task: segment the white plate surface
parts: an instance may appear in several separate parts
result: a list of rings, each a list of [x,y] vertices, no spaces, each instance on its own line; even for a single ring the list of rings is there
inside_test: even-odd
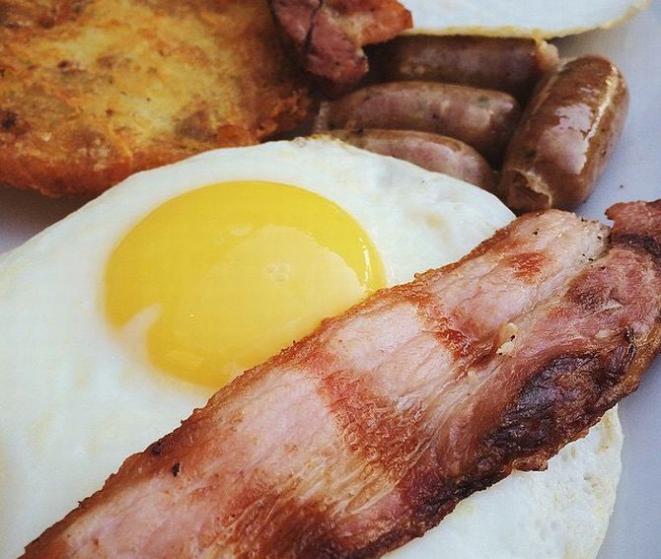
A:
[[[559,46],[563,55],[586,53],[603,54],[616,62],[627,79],[631,90],[631,102],[628,120],[616,152],[594,195],[578,212],[593,218],[602,218],[606,208],[618,201],[660,199],[661,195],[661,1],[655,0],[650,8],[623,25],[608,31],[598,31],[560,41]],[[659,559],[661,555],[661,359],[657,358],[638,391],[620,404],[620,412],[625,436],[623,454],[623,471],[614,513],[599,559]]]
[[[562,56],[584,53],[602,54],[614,60],[619,66],[629,82],[632,100],[627,124],[617,150],[595,193],[578,212],[589,217],[603,219],[604,210],[617,201],[661,199],[661,2],[655,0],[651,8],[621,26],[609,31],[598,31],[559,41]],[[599,559],[659,559],[661,551],[661,359],[657,359],[638,392],[625,400],[620,406],[625,435],[623,458],[623,473],[614,514]],[[46,199],[33,193],[0,189],[0,252],[17,246],[50,224],[60,219],[82,204],[78,201]]]

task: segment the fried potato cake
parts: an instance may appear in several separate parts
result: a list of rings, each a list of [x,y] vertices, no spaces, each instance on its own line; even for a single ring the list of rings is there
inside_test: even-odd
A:
[[[306,117],[310,103],[305,85],[281,48],[267,0],[0,0],[0,184],[22,188],[33,188],[51,196],[102,191],[136,171],[165,164],[216,147],[255,144],[268,135],[296,126]]]

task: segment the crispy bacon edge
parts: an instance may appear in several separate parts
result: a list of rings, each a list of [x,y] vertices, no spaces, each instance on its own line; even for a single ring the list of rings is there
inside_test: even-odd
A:
[[[271,9],[285,43],[295,55],[303,69],[318,79],[325,91],[332,95],[340,94],[359,81],[368,72],[368,62],[362,46],[386,41],[412,26],[411,13],[396,0],[270,0]]]

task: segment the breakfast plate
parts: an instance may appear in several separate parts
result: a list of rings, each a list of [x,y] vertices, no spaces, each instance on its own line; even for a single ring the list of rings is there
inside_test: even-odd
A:
[[[661,90],[656,78],[661,72],[661,7],[657,4],[615,30],[594,32],[578,37],[565,39],[558,43],[563,56],[582,53],[597,53],[610,57],[617,63],[628,80],[631,90],[631,103],[628,122],[616,152],[594,195],[578,212],[588,217],[604,220],[603,211],[616,201],[643,199],[649,200],[661,197],[661,187],[658,182],[661,170],[656,141],[661,123],[661,114],[657,106]],[[661,460],[661,416],[654,405],[661,397],[661,362],[657,361],[638,392],[621,404],[620,410],[626,438],[623,455],[623,472],[611,525],[599,559],[630,557],[649,559],[657,556],[661,541],[658,528],[661,517],[661,481],[656,474],[658,464]],[[0,191],[0,252],[15,247],[51,223],[58,220],[81,205],[82,201],[44,199],[35,194],[11,191]]]

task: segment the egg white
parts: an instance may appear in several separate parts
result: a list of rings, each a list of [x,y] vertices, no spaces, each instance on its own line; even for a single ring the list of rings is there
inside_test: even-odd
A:
[[[409,281],[415,272],[453,262],[512,219],[512,213],[489,193],[452,178],[424,170],[405,162],[365,152],[330,139],[315,138],[208,152],[176,164],[135,175],[9,254],[0,256],[0,476],[0,559],[16,558],[27,543],[97,489],[128,455],[140,451],[175,427],[210,396],[210,391],[160,373],[127,349],[109,327],[102,307],[103,277],[109,254],[132,227],[161,203],[189,190],[217,182],[240,180],[266,180],[304,187],[337,203],[360,223],[380,253],[389,285]],[[578,442],[553,461],[549,472],[514,475],[495,487],[464,502],[438,529],[392,554],[422,558],[442,557],[565,558],[569,550],[581,549],[574,557],[587,558],[600,545],[613,502],[618,477],[621,434],[615,413],[608,422],[602,422],[585,441]],[[554,538],[547,555],[530,554],[530,542],[537,538]],[[500,556],[483,552],[502,548]],[[523,521],[525,538],[518,534]]]
[[[414,33],[485,35],[494,36],[547,38],[560,37],[579,33],[598,28],[610,28],[650,5],[650,0],[555,0],[551,2],[543,0],[403,0],[402,3],[413,13]]]
[[[616,410],[610,410],[590,432],[586,438],[568,445],[556,456],[549,461],[548,470],[543,472],[516,472],[487,490],[475,494],[460,503],[452,514],[422,537],[387,555],[387,559],[594,559],[597,555],[605,534],[615,501],[617,486],[621,471],[622,431]]]

